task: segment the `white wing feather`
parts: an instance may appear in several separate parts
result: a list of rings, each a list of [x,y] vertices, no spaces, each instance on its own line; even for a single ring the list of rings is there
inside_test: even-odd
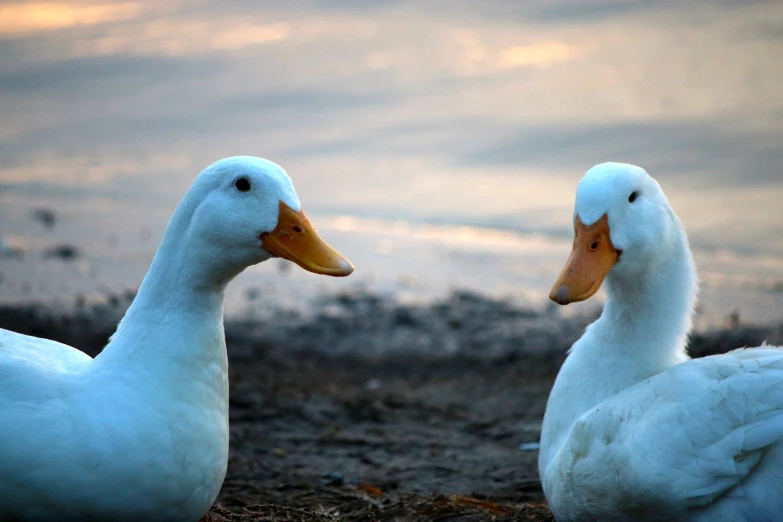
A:
[[[58,385],[64,374],[78,373],[86,369],[93,358],[74,348],[54,341],[24,335],[2,329],[0,329],[0,401],[21,401],[32,402],[43,401],[57,393]]]
[[[636,508],[641,513],[669,506],[671,515],[710,504],[748,479],[771,445],[783,442],[783,349],[763,347],[688,361],[630,388],[587,412],[575,422],[567,444],[557,457],[558,480],[574,499],[582,499],[584,506],[572,506],[577,512],[598,514],[609,506],[623,506],[632,513]],[[783,461],[777,467],[783,471]]]

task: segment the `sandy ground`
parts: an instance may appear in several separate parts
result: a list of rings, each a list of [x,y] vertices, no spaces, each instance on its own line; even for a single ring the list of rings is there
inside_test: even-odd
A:
[[[226,327],[231,373],[231,453],[227,477],[218,500],[204,520],[311,521],[373,520],[386,521],[463,520],[511,520],[552,521],[538,482],[535,449],[522,450],[519,445],[537,442],[549,388],[568,348],[591,318],[562,320],[552,315],[534,313],[470,294],[456,293],[443,302],[421,307],[400,306],[372,295],[341,295],[322,301],[310,317],[288,314],[250,321],[228,321]],[[101,349],[128,301],[120,296],[103,305],[64,314],[33,306],[0,308],[0,327],[60,340],[95,354]],[[775,327],[740,327],[693,336],[694,355],[720,352],[739,346],[783,341],[782,325]]]

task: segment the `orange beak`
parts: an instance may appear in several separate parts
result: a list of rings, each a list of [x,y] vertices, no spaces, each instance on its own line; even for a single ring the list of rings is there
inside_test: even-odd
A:
[[[348,276],[353,272],[354,268],[350,262],[319,237],[302,210],[298,213],[281,201],[279,205],[279,212],[278,225],[272,232],[261,234],[262,247],[273,255],[293,262],[310,272],[338,277]]]
[[[575,237],[571,254],[563,270],[552,288],[549,298],[559,304],[564,305],[585,300],[592,296],[597,292],[606,276],[619,257],[619,252],[612,244],[609,232],[608,217],[605,213],[597,222],[589,226],[585,226],[577,215],[575,223]]]

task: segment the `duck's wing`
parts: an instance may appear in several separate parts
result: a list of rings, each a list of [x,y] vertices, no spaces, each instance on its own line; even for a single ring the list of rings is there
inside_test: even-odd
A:
[[[83,371],[93,359],[80,351],[64,344],[49,340],[20,334],[0,328],[0,401],[28,401],[44,400],[57,389],[57,383],[64,374],[75,374]]]
[[[640,383],[589,411],[574,423],[569,441],[558,456],[559,478],[564,487],[579,491],[577,497],[627,509],[660,509],[661,505],[677,511],[707,505],[745,481],[765,456],[765,452],[775,443],[783,444],[783,348],[761,347],[686,362]]]

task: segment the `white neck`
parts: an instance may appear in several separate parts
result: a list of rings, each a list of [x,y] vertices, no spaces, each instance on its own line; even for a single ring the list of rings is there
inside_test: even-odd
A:
[[[574,420],[608,398],[633,385],[687,359],[685,347],[697,291],[696,271],[685,233],[676,221],[669,254],[658,260],[656,264],[632,275],[610,272],[606,282],[608,297],[601,317],[589,327],[581,339],[575,343],[559,373],[548,402],[542,431],[540,465],[542,470],[556,453]]]
[[[177,208],[170,221],[160,246],[133,302],[108,345],[96,359],[96,371],[110,367],[122,368],[123,374],[141,373],[146,378],[161,380],[159,386],[177,388],[188,386],[188,382],[198,386],[208,385],[222,402],[222,395],[227,396],[227,388],[222,381],[227,368],[223,323],[223,295],[225,286],[243,267],[239,265],[226,270],[218,259],[210,255],[209,247],[191,226],[197,207],[197,197],[186,197]]]

